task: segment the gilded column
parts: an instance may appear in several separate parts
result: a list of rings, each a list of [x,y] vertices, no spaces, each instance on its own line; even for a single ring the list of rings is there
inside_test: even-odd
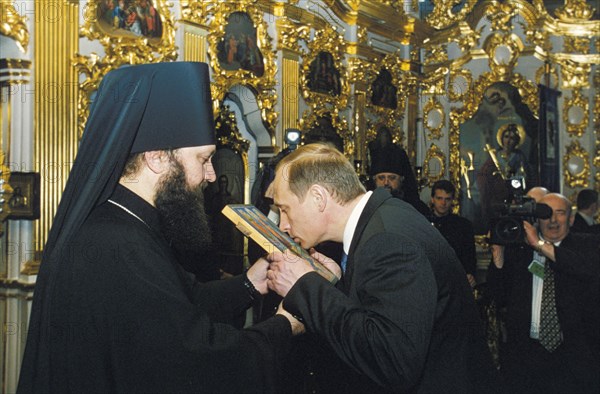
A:
[[[74,55],[78,52],[79,9],[78,0],[60,0],[55,8],[55,15],[47,15],[48,7],[37,6],[35,10],[35,48],[34,53],[35,105],[34,134],[35,138],[34,151],[36,170],[41,176],[41,216],[36,226],[35,237],[38,251],[42,251],[51,224],[76,153],[78,142],[77,100],[78,96],[78,75],[72,63]]]
[[[183,41],[184,41],[183,54],[184,61],[188,61],[207,62],[207,44],[206,31],[190,23],[184,21],[180,23],[183,25],[184,34]]]

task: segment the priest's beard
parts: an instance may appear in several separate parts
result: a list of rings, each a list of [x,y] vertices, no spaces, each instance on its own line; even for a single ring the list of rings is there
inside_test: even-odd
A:
[[[172,170],[160,181],[155,200],[155,204],[159,214],[162,233],[177,253],[186,253],[201,254],[210,249],[212,241],[208,218],[204,210],[203,182],[194,188],[188,187],[183,166],[174,158]]]

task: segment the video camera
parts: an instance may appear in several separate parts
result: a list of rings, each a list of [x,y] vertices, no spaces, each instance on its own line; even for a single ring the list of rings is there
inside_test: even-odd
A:
[[[507,185],[509,192],[509,196],[503,205],[497,209],[499,216],[494,218],[490,221],[490,237],[489,242],[492,244],[505,245],[523,243],[525,238],[525,232],[522,221],[526,220],[533,224],[536,219],[549,219],[552,215],[552,209],[547,205],[542,203],[538,203],[533,199],[525,195],[525,189],[522,177],[514,177],[507,180]]]

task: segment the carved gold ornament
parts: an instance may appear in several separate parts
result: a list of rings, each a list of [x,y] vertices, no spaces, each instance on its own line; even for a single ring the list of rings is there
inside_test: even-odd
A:
[[[26,53],[29,41],[29,34],[26,23],[26,17],[20,15],[14,6],[14,1],[1,0],[0,3],[1,10],[0,11],[0,35],[6,36],[14,40],[16,44],[22,52]]]
[[[450,73],[447,92],[448,92],[448,96],[451,101],[461,101],[465,95],[469,92],[472,82],[472,75],[470,71],[466,69],[459,69],[455,70],[451,70]]]
[[[241,155],[247,154],[250,145],[249,141],[241,137],[237,123],[235,114],[228,106],[222,105],[220,108],[219,115],[215,120],[215,126],[218,142],[218,146],[223,146],[228,148]]]
[[[559,85],[559,81],[558,72],[556,67],[544,64],[536,70],[535,79],[537,84],[541,84],[554,89],[557,89]],[[546,76],[547,70],[549,75]],[[549,77],[549,81],[547,81],[547,77]]]
[[[465,0],[458,2],[455,0],[438,0],[434,2],[434,9],[426,18],[426,22],[431,26],[437,29],[443,29],[463,20],[471,11],[478,0]],[[454,13],[453,8],[458,5],[462,5],[458,11]]]
[[[514,34],[505,34],[503,35],[494,33],[487,38],[483,45],[485,51],[490,59],[489,64],[492,72],[503,75],[504,74],[510,74],[514,67],[518,58],[523,50],[524,46],[520,38]]]
[[[570,98],[565,99],[563,110],[563,117],[567,126],[567,132],[573,136],[581,137],[585,132],[588,125],[589,111],[589,105],[588,101],[581,93],[580,89],[572,90],[572,94]]]
[[[424,175],[428,180],[428,186],[431,187],[436,181],[440,180],[444,177],[446,170],[446,158],[444,152],[436,145],[432,143],[425,156],[423,166],[423,171]]]
[[[443,136],[442,131],[446,121],[444,109],[436,97],[431,97],[423,107],[424,127],[428,130],[427,139],[438,139]]]
[[[565,182],[570,188],[581,187],[589,187],[588,179],[590,175],[589,154],[580,144],[578,140],[573,140],[570,145],[566,149],[566,153],[563,158],[563,164],[564,170],[563,170]]]
[[[557,55],[557,62],[561,65],[562,83],[562,88],[571,88],[571,89],[580,87],[585,88],[589,87],[589,78],[591,70],[591,64],[581,62],[577,62],[564,57],[560,58]]]
[[[352,157],[355,150],[353,138],[346,119],[340,117],[336,108],[330,109],[323,107],[319,108],[313,108],[313,110],[305,110],[300,121],[300,128],[304,136],[312,130],[317,129],[321,129],[325,132],[330,130],[323,130],[331,127],[336,134],[344,140],[344,154],[348,157]]]
[[[404,139],[404,133],[401,128],[397,125],[392,127],[388,124],[384,122],[374,123],[371,120],[367,121],[367,125],[366,142],[368,143],[375,140],[379,130],[383,127],[387,128],[390,132],[392,137],[392,142],[399,145],[403,145]]]
[[[565,0],[565,4],[554,11],[554,15],[559,19],[567,21],[575,19],[579,19],[588,20],[593,16],[594,12],[594,8],[583,0]]]

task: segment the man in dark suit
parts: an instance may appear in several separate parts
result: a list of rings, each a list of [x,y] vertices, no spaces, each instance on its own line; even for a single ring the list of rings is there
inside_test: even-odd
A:
[[[577,196],[577,212],[572,226],[571,227],[571,231],[576,232],[593,233],[600,234],[600,225],[595,223],[595,216],[598,210],[598,192],[591,189],[582,189]]]
[[[277,168],[274,184],[274,202],[280,209],[280,227],[305,249],[327,240],[342,242],[347,259],[342,259],[343,276],[335,287],[314,271],[309,263],[289,254],[270,254],[269,287],[284,296],[283,307],[305,323],[308,332],[319,335],[337,357],[338,362],[332,361],[319,370],[330,383],[325,391],[361,393],[373,392],[450,393],[494,392],[498,390],[489,352],[484,341],[484,334],[471,291],[460,263],[444,238],[426,219],[404,201],[394,198],[383,187],[366,193],[353,168],[344,155],[329,145],[311,144],[302,147],[282,160]],[[332,261],[314,252],[313,257],[321,261]]]
[[[502,369],[513,392],[541,393],[598,393],[600,389],[600,357],[599,334],[600,240],[596,235],[569,233],[569,227],[573,220],[570,201],[560,194],[550,193],[539,200],[552,208],[552,218],[539,220],[539,230],[528,222],[524,222],[526,237],[524,245],[492,246],[493,263],[489,268],[487,281],[500,307],[506,307],[506,341],[501,350]]]
[[[455,187],[449,180],[439,180],[433,184],[431,192],[431,212],[429,219],[433,226],[437,228],[455,251],[466,273],[469,284],[473,287],[476,285],[475,275],[476,273],[476,252],[473,225],[469,220],[451,212],[455,195]]]

